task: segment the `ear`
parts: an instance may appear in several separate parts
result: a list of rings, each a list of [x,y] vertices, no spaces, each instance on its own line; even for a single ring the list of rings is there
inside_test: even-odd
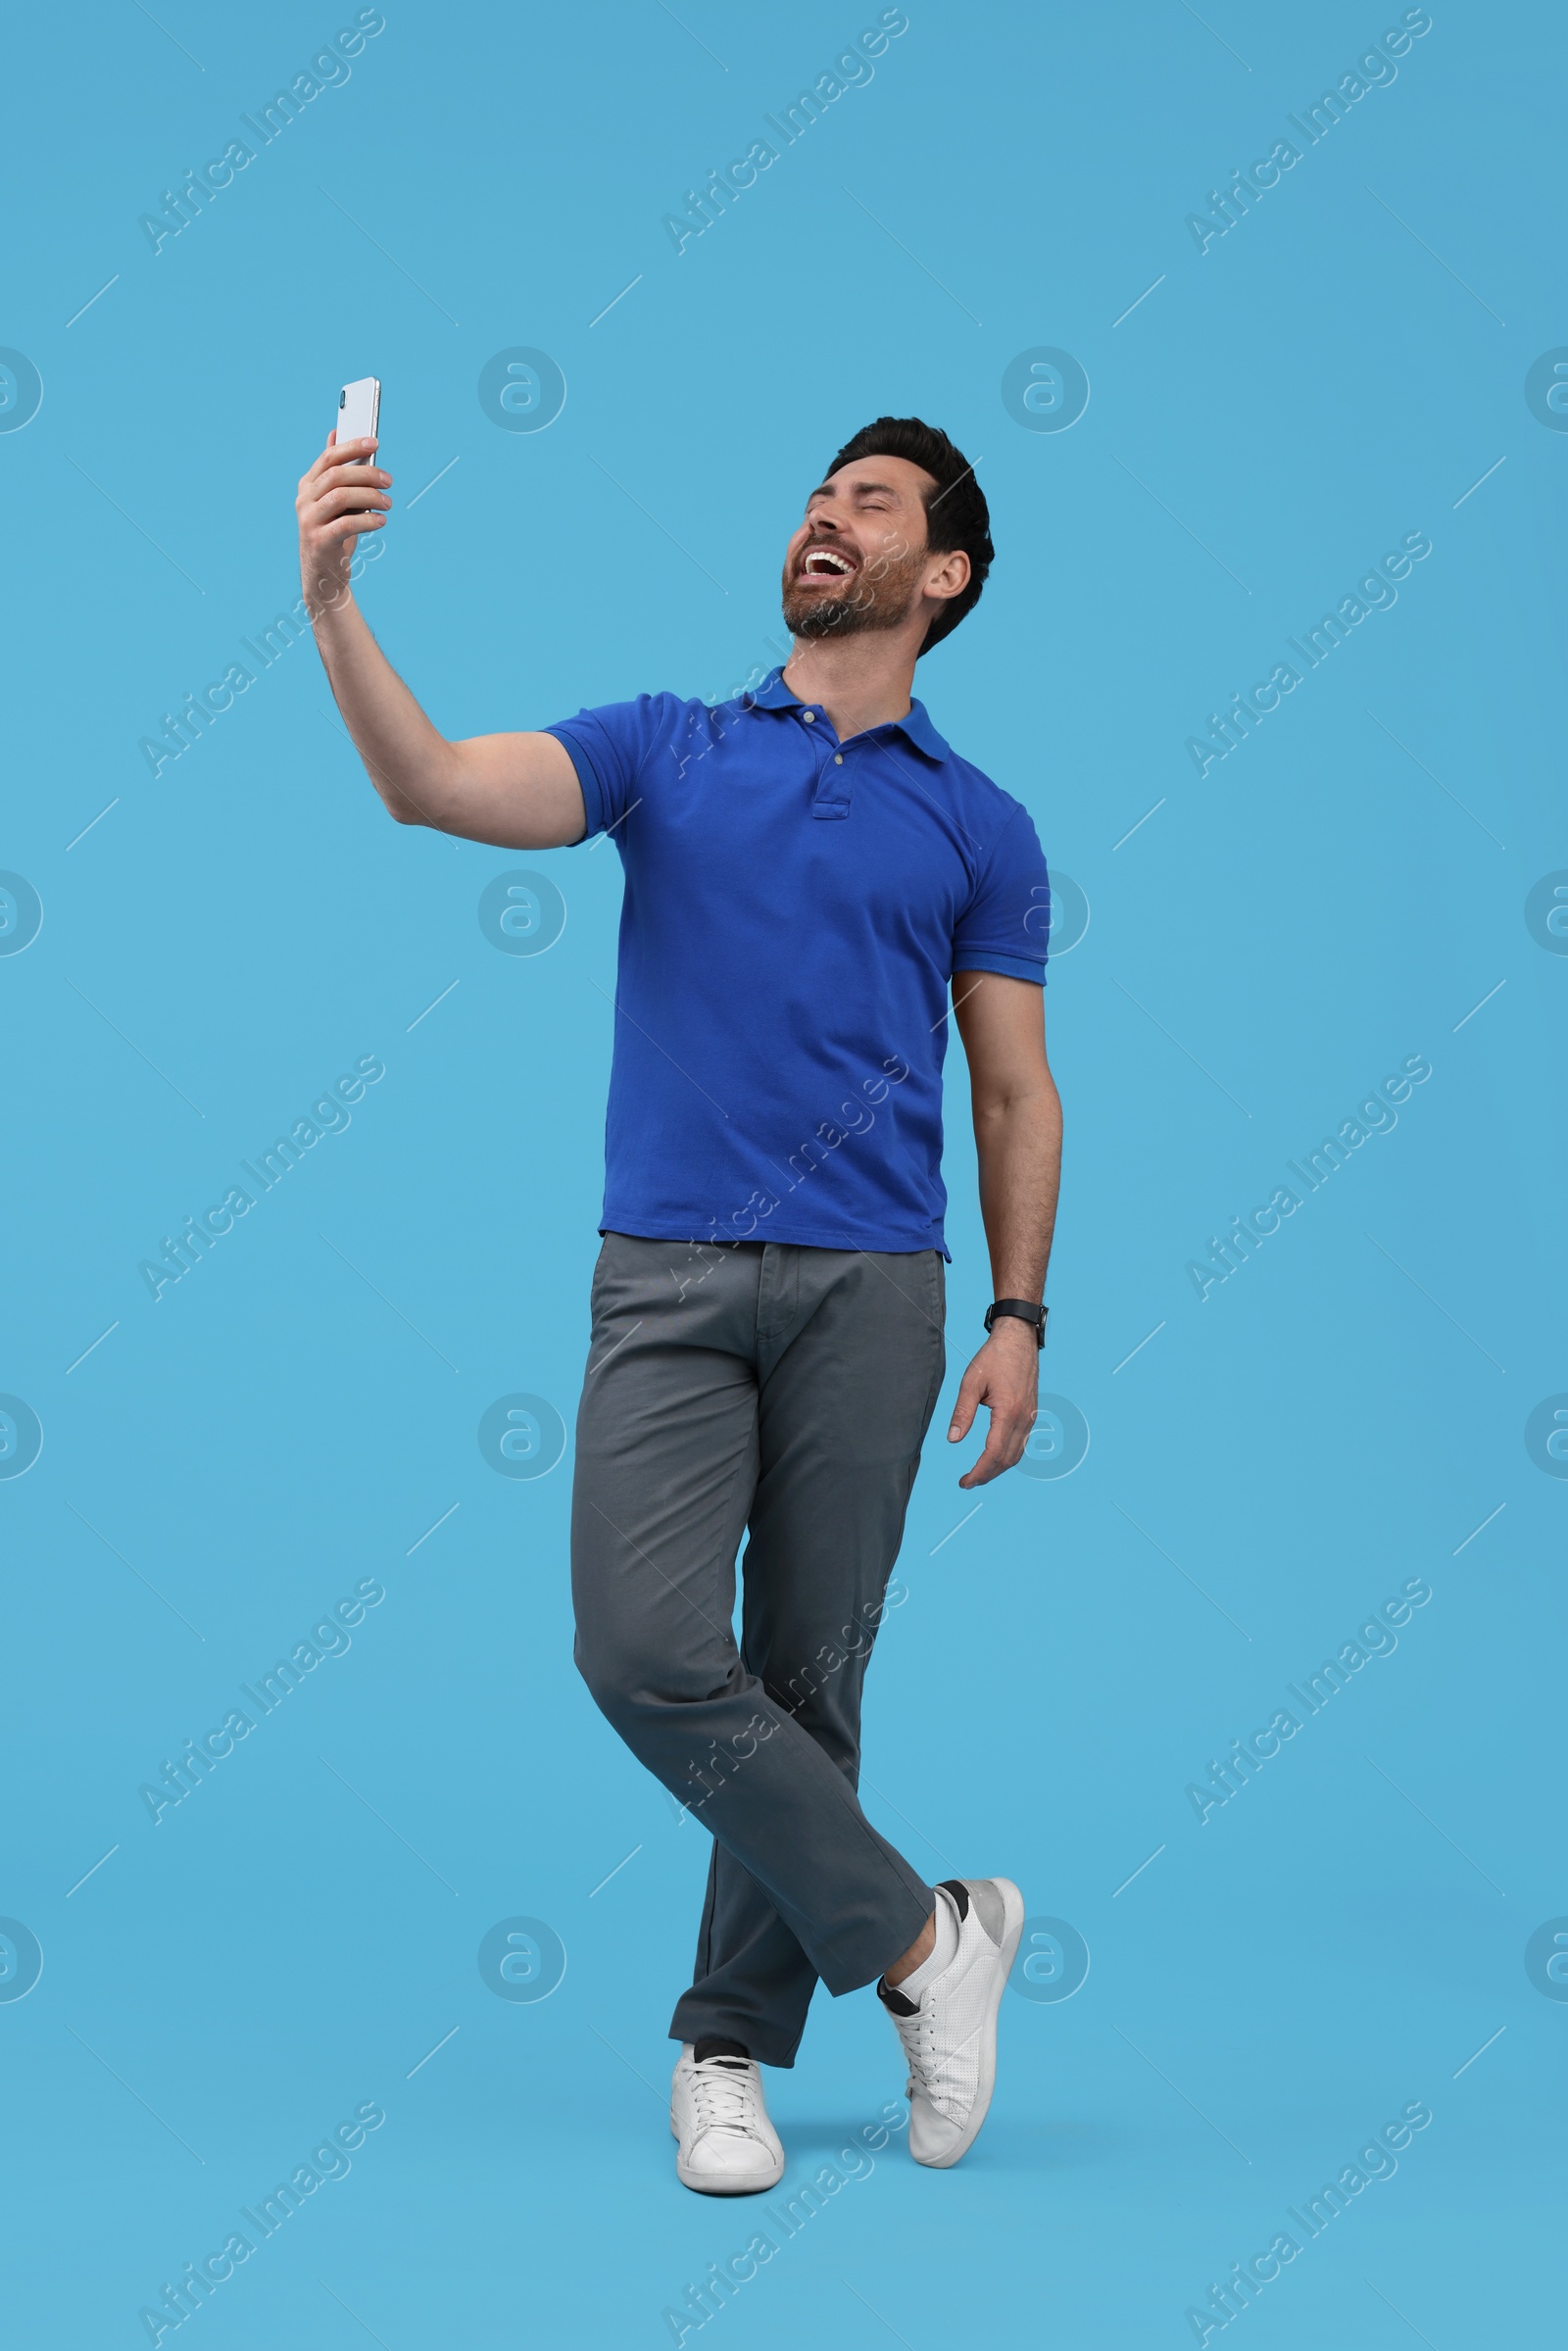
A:
[[[923,594],[946,602],[961,594],[971,578],[971,562],[963,550],[954,550],[933,559],[923,585]]]

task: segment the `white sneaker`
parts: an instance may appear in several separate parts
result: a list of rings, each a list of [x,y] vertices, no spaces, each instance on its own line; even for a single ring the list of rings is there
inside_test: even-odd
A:
[[[677,2140],[677,2177],[686,2187],[709,2194],[746,2194],[768,2190],[780,2182],[785,2167],[784,2150],[766,2113],[760,2069],[755,2061],[721,2054],[698,2063],[692,2044],[683,2044],[672,2078],[670,2127]]]
[[[995,2082],[997,2014],[1024,1923],[1022,1894],[1009,1880],[945,1881],[935,1891],[952,1906],[957,1925],[957,1952],[948,1967],[925,1986],[916,2006],[896,1986],[877,1987],[898,2031],[908,2065],[909,2149],[915,2160],[934,2169],[954,2166],[974,2141],[989,2109]]]

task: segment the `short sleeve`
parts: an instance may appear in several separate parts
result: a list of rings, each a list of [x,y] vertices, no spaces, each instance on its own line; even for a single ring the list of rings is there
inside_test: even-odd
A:
[[[655,755],[669,742],[672,725],[682,707],[675,696],[643,694],[633,701],[579,710],[576,716],[542,729],[562,742],[571,759],[582,788],[587,818],[584,841],[613,828],[629,811],[643,790],[640,780]]]
[[[953,970],[984,970],[1044,985],[1051,918],[1051,902],[1047,862],[1029,812],[1020,804],[1004,826],[954,932]]]

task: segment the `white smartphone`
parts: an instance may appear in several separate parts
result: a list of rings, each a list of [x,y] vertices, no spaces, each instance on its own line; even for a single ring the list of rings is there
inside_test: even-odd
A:
[[[340,391],[336,430],[337,446],[354,439],[378,437],[380,379],[370,376],[346,384]]]

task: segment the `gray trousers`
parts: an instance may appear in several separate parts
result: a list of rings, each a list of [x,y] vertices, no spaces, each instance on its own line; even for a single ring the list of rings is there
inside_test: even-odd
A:
[[[913,1942],[934,1906],[929,1885],[867,1821],[857,1797],[861,1689],[943,1367],[944,1265],[940,1252],[873,1253],[750,1242],[716,1248],[607,1235],[593,1279],[593,1336],[577,1423],[571,1544],[577,1664],[600,1707],[633,1751],[714,1837],[693,1984],[675,2007],[671,2037],[725,2036],[769,2065],[792,2065],[816,1980],[837,1995],[873,1981]],[[734,1640],[735,1561],[746,1534],[741,1644]]]

